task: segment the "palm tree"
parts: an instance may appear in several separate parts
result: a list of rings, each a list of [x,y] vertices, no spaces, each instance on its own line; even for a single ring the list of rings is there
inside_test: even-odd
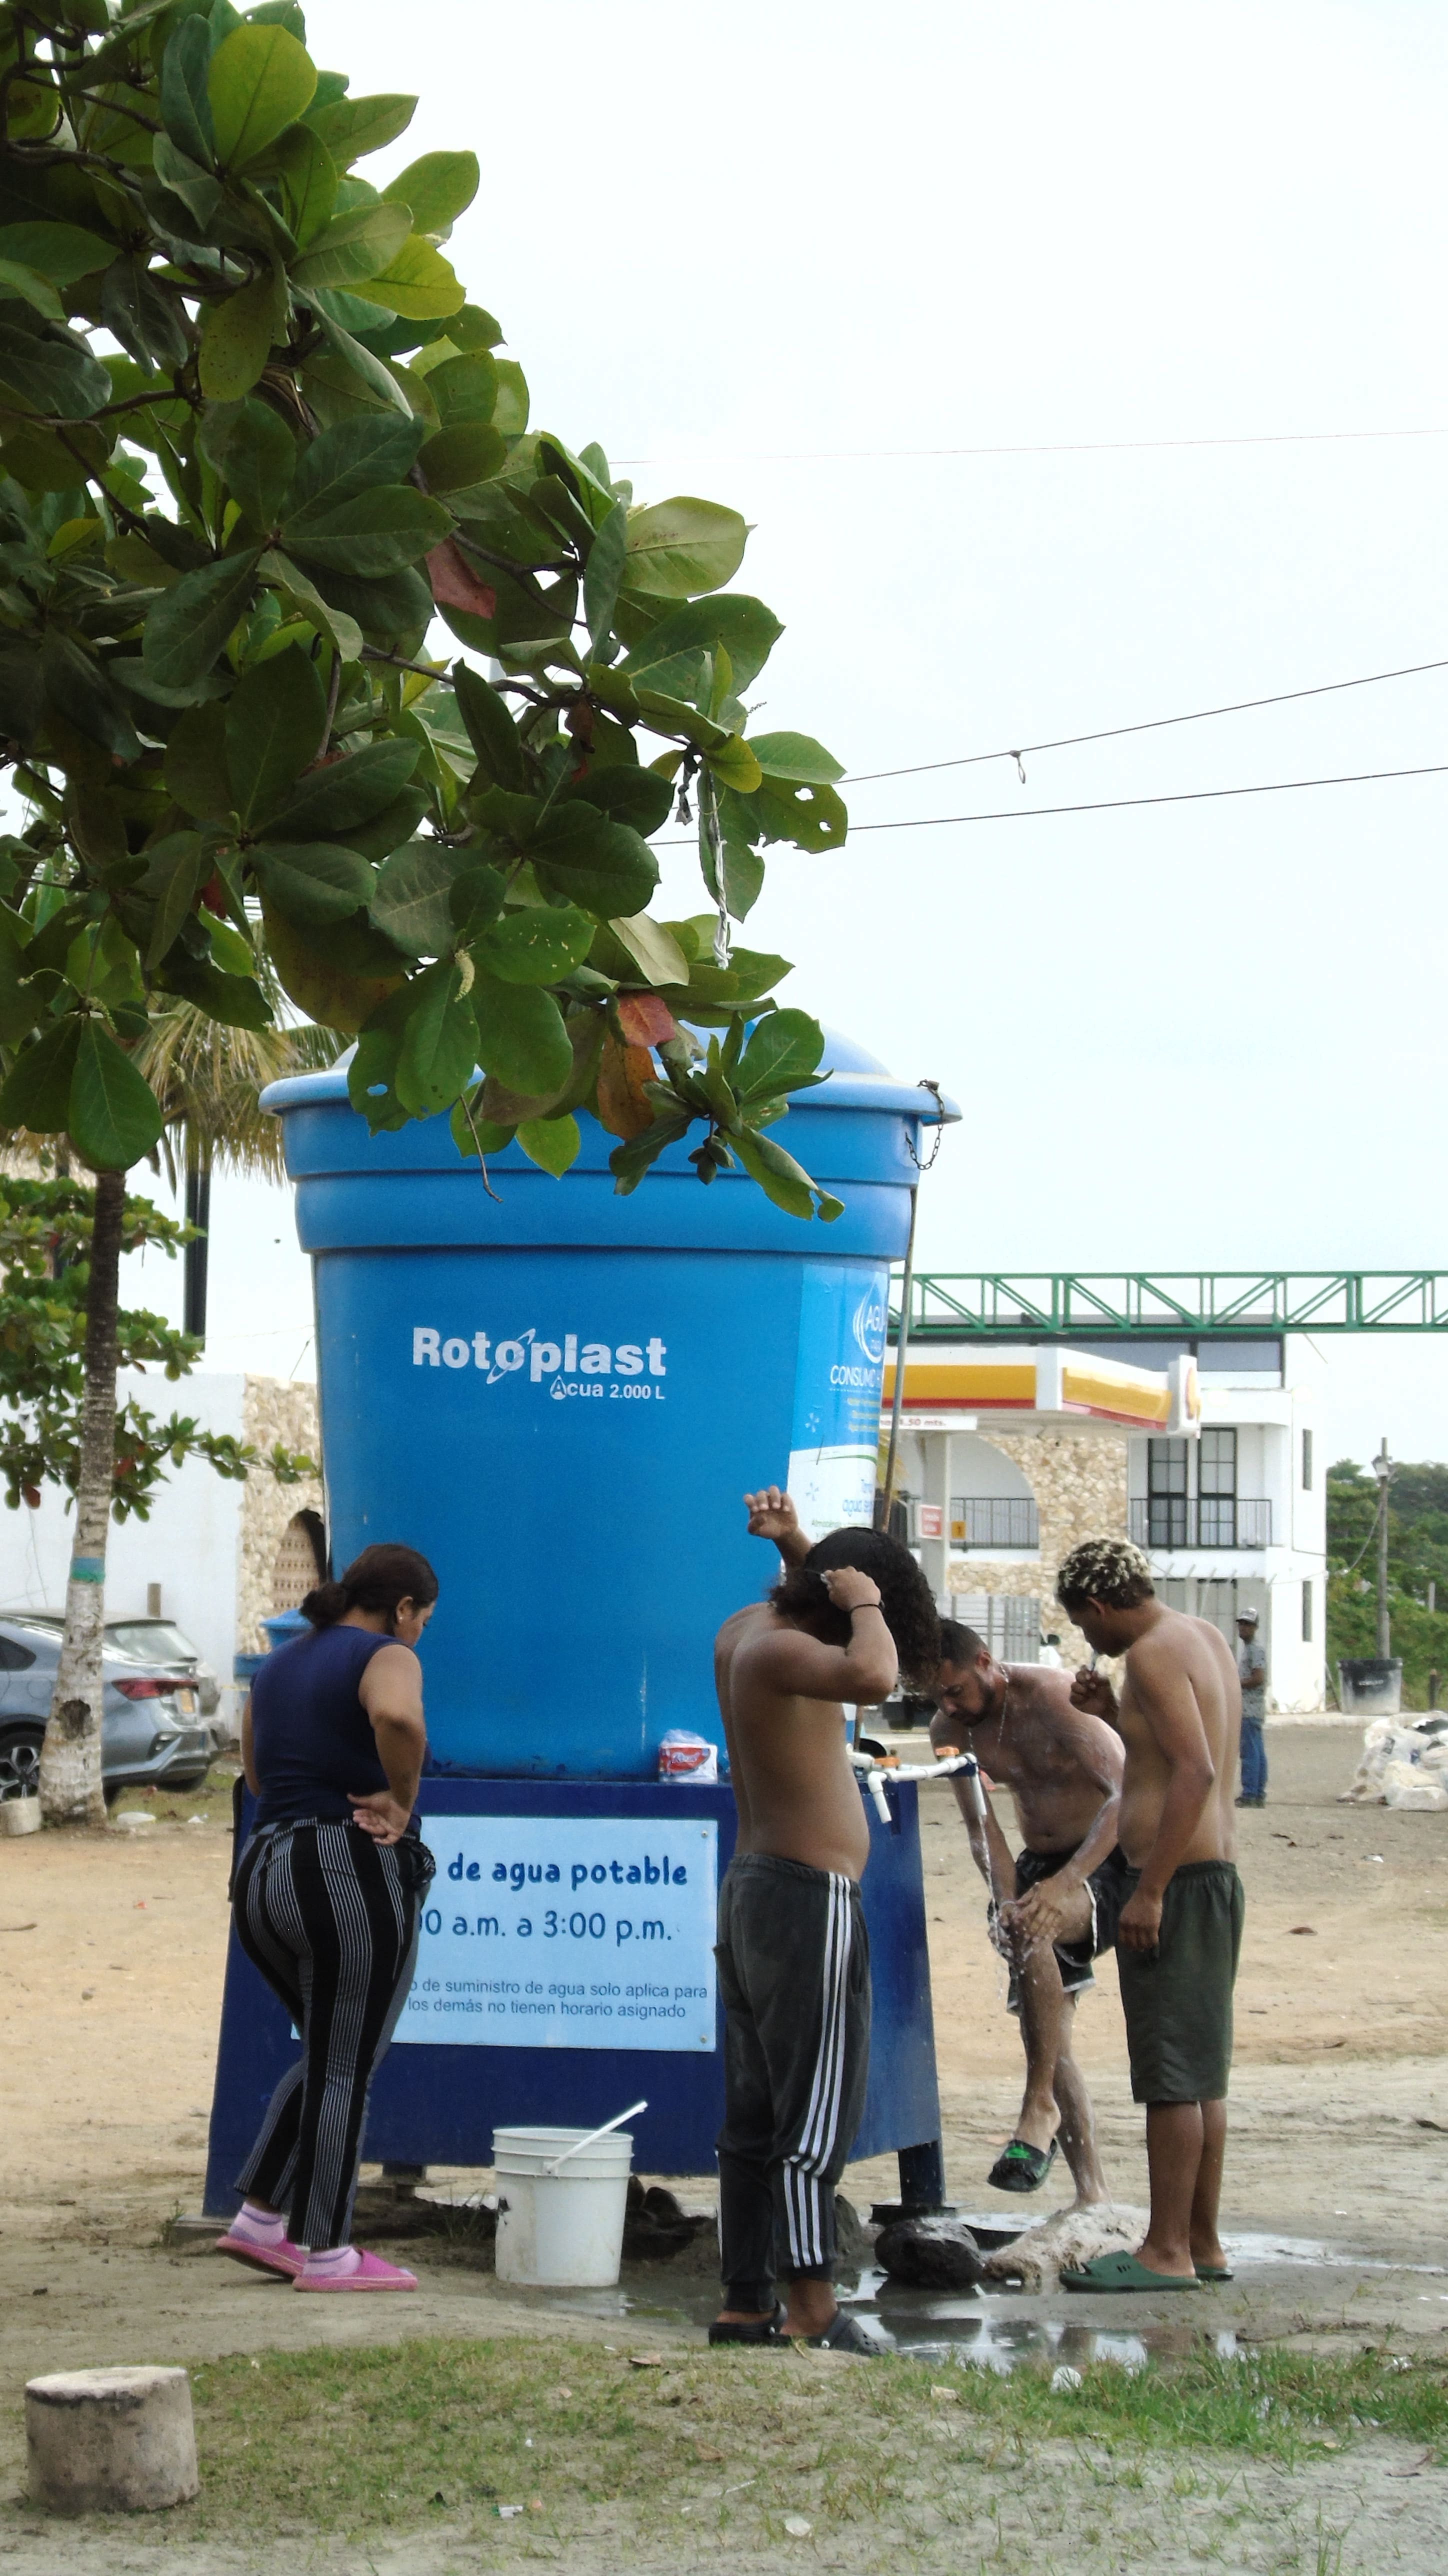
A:
[[[224,1026],[179,999],[153,1014],[148,1034],[135,1048],[133,1062],[155,1092],[166,1122],[160,1151],[173,1192],[184,1174],[186,1220],[199,1231],[184,1250],[184,1330],[204,1340],[207,1308],[207,1262],[211,1177],[214,1169],[281,1181],[285,1174],[279,1122],[259,1108],[259,1094],[270,1082],[332,1064],[344,1042],[331,1030],[309,1024],[253,1030]],[[257,979],[268,982],[264,966]]]

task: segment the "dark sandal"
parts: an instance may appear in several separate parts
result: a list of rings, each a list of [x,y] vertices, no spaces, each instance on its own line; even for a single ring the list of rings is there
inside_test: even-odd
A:
[[[1059,2140],[1053,2137],[1048,2150],[1042,2150],[1019,2138],[1013,2138],[997,2160],[987,2178],[989,2187],[1015,2194],[1030,2194],[1040,2188],[1059,2154]]]
[[[713,2321],[708,2328],[708,2341],[711,2346],[738,2345],[759,2347],[777,2345],[783,2340],[780,2330],[785,2314],[783,2304],[777,2302],[771,2317],[752,2322]]]
[[[835,2351],[865,2357],[880,2357],[883,2348],[852,2315],[841,2309],[822,2333],[805,2337],[783,2337],[782,2340],[805,2344],[811,2349]]]

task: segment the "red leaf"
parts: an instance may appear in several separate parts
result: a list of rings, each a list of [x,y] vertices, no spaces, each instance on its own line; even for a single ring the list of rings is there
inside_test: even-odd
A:
[[[648,992],[620,994],[617,1003],[619,1024],[630,1045],[638,1047],[657,1047],[677,1038],[681,1034],[672,1014],[659,996]]]
[[[445,539],[427,555],[426,562],[434,600],[440,605],[460,609],[490,620],[496,615],[497,603],[495,590],[476,576],[453,539]]]

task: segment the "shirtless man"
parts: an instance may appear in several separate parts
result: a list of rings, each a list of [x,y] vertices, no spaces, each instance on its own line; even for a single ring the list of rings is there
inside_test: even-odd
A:
[[[966,1750],[1013,1796],[1025,1848],[1014,1858],[988,1801],[983,1823],[966,1779],[953,1782],[975,1861],[992,1894],[990,1914],[1011,1966],[1007,2009],[1019,2013],[1026,2058],[1026,2091],[1014,2133],[987,2177],[993,2188],[1025,2194],[1039,2188],[1061,2149],[1076,2185],[1076,2206],[1103,2201],[1109,2194],[1097,2153],[1091,2099],[1071,2049],[1076,2001],[1094,1988],[1091,1960],[1113,1945],[1125,1887],[1125,1862],[1116,1844],[1123,1758],[1119,1741],[1102,1719],[1074,1706],[1065,1672],[1042,1666],[998,1664],[975,1631],[945,1620],[931,1741],[937,1754]]]
[[[1130,1889],[1117,1929],[1119,1976],[1135,2099],[1146,2104],[1151,2211],[1147,2236],[1136,2253],[1108,2254],[1060,2277],[1072,2291],[1157,2292],[1230,2278],[1217,2232],[1232,2038],[1232,1997],[1242,1936],[1243,1895],[1235,1864],[1234,1792],[1242,1700],[1233,1656],[1215,1626],[1168,1610],[1155,1598],[1147,1559],[1124,1538],[1085,1541],[1070,1552],[1057,1574],[1057,1596],[1095,1651],[1127,1659],[1120,1700],[1105,1675],[1083,1667],[1071,1686],[1075,1706],[1111,1721],[1123,1738],[1125,1761],[1119,1829]]]
[[[932,1677],[940,1650],[933,1598],[913,1557],[897,1542],[867,1529],[839,1529],[809,1549],[785,1496],[772,1487],[746,1499],[751,1529],[780,1543],[786,1571],[766,1602],[745,1607],[724,1623],[715,1645],[715,1674],[739,1819],[735,1854],[720,1891],[717,1959],[725,2013],[725,2115],[718,2141],[723,2309],[710,2330],[710,2343],[773,2344],[783,2334],[838,2350],[872,2353],[878,2349],[834,2299],[835,2191],[862,2112],[869,2056],[870,1972],[858,1883],[869,1854],[869,1826],[845,1746],[844,1703],[872,1704],[889,1695],[901,1665],[914,1677]],[[786,2284],[787,2311],[775,2305],[775,2278]]]

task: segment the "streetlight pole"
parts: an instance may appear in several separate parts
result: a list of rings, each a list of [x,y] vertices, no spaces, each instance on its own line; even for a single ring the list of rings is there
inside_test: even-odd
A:
[[[1380,1452],[1372,1465],[1379,1484],[1379,1511],[1377,1541],[1377,1656],[1387,1660],[1391,1655],[1391,1637],[1388,1601],[1388,1501],[1389,1483],[1392,1471],[1386,1435],[1383,1435]]]

